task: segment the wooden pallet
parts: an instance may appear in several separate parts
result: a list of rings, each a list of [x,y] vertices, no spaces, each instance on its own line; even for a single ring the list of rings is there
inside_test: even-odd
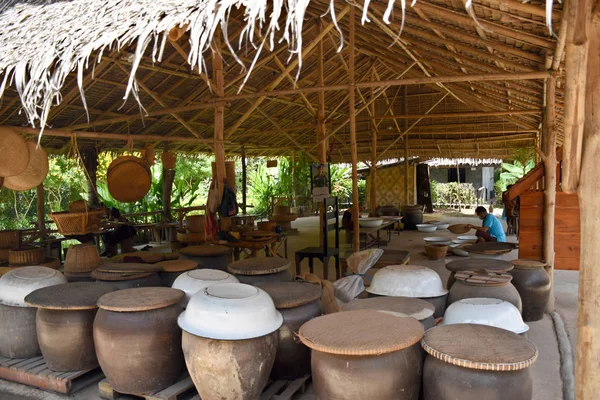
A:
[[[279,380],[275,381],[270,381],[267,385],[260,398],[260,400],[291,400],[294,395],[298,393],[304,393],[311,375],[306,376],[292,381]]]
[[[66,394],[72,393],[92,384],[103,378],[104,376],[99,368],[88,370],[68,372],[57,372],[49,370],[42,356],[25,359],[13,359],[0,357],[0,379],[3,379],[39,388],[45,390]]]
[[[162,390],[150,394],[140,395],[134,395],[128,394],[126,395],[140,398],[147,400],[181,400],[188,399],[197,393],[194,385],[187,372],[180,377],[176,383]],[[123,395],[125,395],[114,390],[106,379],[105,379],[98,383],[99,394],[102,399],[111,400],[117,399]]]

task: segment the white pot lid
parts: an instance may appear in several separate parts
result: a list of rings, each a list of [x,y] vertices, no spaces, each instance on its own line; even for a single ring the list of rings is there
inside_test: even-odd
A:
[[[284,321],[280,312],[276,310],[275,306],[270,296],[263,290],[253,286],[240,283],[224,283],[210,286],[199,291],[191,297],[186,310],[178,317],[178,325],[187,332],[201,337],[224,340],[239,340],[260,337],[271,333],[279,329]]]
[[[38,266],[30,266],[17,268],[6,273],[0,279],[0,304],[12,306],[27,307],[24,301],[25,296],[38,289],[59,284],[67,283],[67,280],[62,273],[50,268]]]
[[[182,306],[187,307],[187,305],[192,296],[200,290],[212,285],[223,283],[235,283],[239,282],[237,278],[230,274],[224,271],[211,269],[201,269],[197,270],[192,270],[179,275],[173,283],[172,288],[181,290],[186,293]]]
[[[446,309],[442,325],[461,324],[475,324],[491,326],[511,331],[517,334],[525,333],[529,330],[529,326],[523,322],[521,315],[517,308],[511,303],[499,299],[491,298],[470,298],[460,300],[452,304]]]
[[[378,295],[387,296],[399,296],[425,298],[437,297],[445,295],[449,292],[444,287],[440,276],[433,270],[422,266],[414,265],[393,265],[381,269],[375,273],[367,292]]]
[[[473,241],[473,240],[477,241],[478,237],[474,235],[460,235],[456,237],[458,238],[456,239],[460,240],[469,241]]]
[[[427,243],[450,244],[451,243],[451,239],[444,237],[439,237],[433,236],[431,237],[425,237],[424,240]],[[431,225],[434,227],[435,227],[435,225]]]

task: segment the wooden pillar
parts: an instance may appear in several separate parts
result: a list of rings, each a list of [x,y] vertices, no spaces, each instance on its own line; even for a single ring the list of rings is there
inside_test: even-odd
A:
[[[554,261],[555,219],[556,197],[557,170],[555,113],[555,92],[556,82],[554,77],[550,77],[546,82],[546,104],[543,123],[544,125],[542,142],[544,145],[543,154],[541,154],[545,169],[544,186],[544,245],[543,250],[544,258],[548,265],[547,271],[550,277],[551,283],[551,289],[550,298],[547,308],[548,313],[554,311]]]
[[[370,200],[371,216],[376,216],[375,212],[377,207],[377,184],[376,180],[377,170],[377,129],[375,120],[371,120],[370,124],[371,126],[371,150],[370,187]],[[370,107],[371,115],[375,115],[375,103],[376,102],[372,101]],[[370,90],[370,98],[375,99],[373,87]],[[371,76],[374,81],[374,69]]]
[[[327,140],[325,140],[325,91],[319,91],[318,94],[317,128],[317,137],[318,145],[317,150],[319,163],[323,164],[327,162]],[[323,39],[318,42],[318,60],[317,65],[318,81],[319,87],[324,87],[324,59]],[[323,29],[322,20],[319,18],[318,25],[319,35]]]
[[[166,168],[163,162],[162,177],[162,192],[163,214],[163,222],[171,222],[172,220],[171,199],[172,201],[172,191],[175,174],[176,172],[174,168]],[[165,152],[169,151],[169,146],[168,142],[165,142],[163,151]]]
[[[348,48],[349,54],[349,60],[348,64],[349,70],[349,116],[352,172],[352,187],[353,209],[353,214],[356,218],[353,218],[353,251],[356,252],[360,250],[359,217],[358,177],[357,170],[358,157],[357,152],[356,129],[356,115],[355,102],[356,104],[355,72],[355,9],[353,6],[350,11],[349,34],[349,44]]]
[[[46,235],[45,216],[45,203],[44,186],[42,182],[41,184],[36,187],[37,207],[38,227],[41,237],[44,237]]]
[[[404,150],[404,173],[405,195],[405,204],[412,204],[409,194],[409,170],[408,135],[407,131],[408,121],[407,119],[403,119]],[[404,115],[408,115],[407,92],[407,86],[403,87],[404,96],[403,101]]]
[[[580,184],[578,190],[581,230],[581,244],[578,321],[577,332],[576,368],[575,399],[584,400],[597,398],[600,388],[600,306],[598,298],[600,291],[600,231],[597,226],[600,219],[600,210],[598,206],[598,193],[600,193],[600,180],[598,154],[600,154],[600,76],[600,4],[595,0],[593,12],[589,9],[580,10],[588,19],[582,24],[572,24],[569,20],[569,26],[576,26],[589,40],[589,59],[587,56],[587,73],[584,115],[585,126],[583,131]],[[567,75],[576,72],[567,70]],[[567,94],[571,92],[567,86]],[[567,1],[568,5],[574,1]]]
[[[215,103],[214,114],[214,124],[215,156],[217,187],[220,201],[222,198],[224,184],[224,180],[226,176],[225,164],[224,139],[224,101],[218,99]],[[214,41],[215,51],[213,51],[213,83],[215,95],[220,98],[224,97],[224,86],[223,63],[222,57],[220,52],[221,48],[220,34],[220,30],[216,30],[214,37]]]
[[[461,192],[460,187],[460,182],[461,184],[460,177],[460,170],[459,163],[456,164],[457,179],[457,183],[458,185],[457,190],[458,204],[459,208],[459,212],[462,212]]]
[[[95,208],[99,208],[99,201],[97,193],[97,179],[98,157],[98,153],[97,148],[93,146],[82,148],[81,155],[85,171],[87,186],[88,206]]]
[[[242,169],[242,204],[243,202],[242,208],[243,214],[247,214],[247,173],[246,156],[245,149],[242,145],[242,153],[241,157]]]

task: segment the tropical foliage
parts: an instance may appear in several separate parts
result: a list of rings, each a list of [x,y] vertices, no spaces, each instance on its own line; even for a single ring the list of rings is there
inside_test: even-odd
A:
[[[459,183],[455,182],[447,183],[439,183],[434,180],[430,181],[432,197],[432,201],[434,204],[446,206],[454,206],[459,204],[466,205],[474,204],[476,202],[475,189],[471,183]]]
[[[513,184],[527,174],[532,169],[535,167],[535,160],[536,159],[532,158],[524,162],[516,160],[511,163],[502,163],[502,168],[495,185],[496,190],[499,194],[505,191],[509,185]]]

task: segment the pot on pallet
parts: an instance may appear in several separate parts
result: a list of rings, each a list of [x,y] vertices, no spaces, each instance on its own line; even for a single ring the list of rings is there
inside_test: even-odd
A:
[[[258,285],[275,282],[291,282],[293,278],[289,271],[291,264],[289,260],[279,257],[252,257],[234,262],[228,265],[227,270],[237,278],[242,283],[253,285]]]
[[[238,283],[238,280],[232,275],[226,272],[220,270],[206,269],[200,269],[186,272],[180,275],[175,281],[172,286],[173,288],[181,290],[185,292],[185,297],[182,301],[182,306],[185,308],[193,295],[204,288],[217,284],[228,283]]]
[[[420,395],[423,353],[418,343],[424,332],[423,326],[413,318],[402,317],[390,312],[368,310],[355,310],[330,314],[310,320],[301,327],[298,336],[303,343],[312,349],[312,377],[317,398],[332,400],[360,400],[367,399],[390,400],[401,400],[418,399]]]
[[[231,259],[231,248],[226,246],[205,244],[203,245],[191,246],[180,249],[180,258],[183,259],[193,260],[197,262],[199,269],[205,268],[222,270],[223,271],[227,271],[227,266]]]
[[[182,291],[169,288],[147,287],[122,290],[106,294],[97,301],[99,309],[94,321],[93,332],[96,352],[100,366],[112,388],[117,392],[137,395],[150,393],[164,389],[176,382],[183,368],[183,356],[181,348],[181,330],[177,325],[177,318],[182,309],[179,304],[185,295]]]
[[[31,266],[18,268],[10,271],[0,277],[0,322],[0,356],[10,358],[31,358],[39,355],[40,351],[36,329],[36,308],[27,306],[24,300],[28,294],[40,288],[66,283],[65,277],[58,271],[44,267]]]
[[[198,265],[197,261],[189,260],[170,260],[156,263],[155,265],[161,267],[161,271],[158,273],[162,283],[162,286],[171,287],[177,278],[182,274],[188,271],[194,270]]]
[[[523,308],[522,313],[524,321],[537,321],[543,318],[544,313],[550,297],[551,285],[550,278],[545,269],[547,264],[542,261],[522,259],[511,261],[515,268],[509,272],[513,277],[512,282],[521,297],[523,304]]]
[[[186,310],[179,318],[178,322],[183,331],[183,349],[188,371],[202,399],[258,400],[267,382],[275,359],[279,337],[278,330],[282,326],[283,318],[266,292],[253,286],[237,283],[225,283],[207,287],[193,295]]]
[[[497,273],[482,270],[478,271],[465,271],[457,272],[455,276],[456,281],[448,293],[447,306],[449,306],[455,302],[463,299],[472,298],[494,298],[507,301],[512,304],[521,312],[522,310],[522,303],[521,298],[516,288],[511,284],[512,276],[505,273]]]
[[[346,303],[342,306],[341,311],[361,310],[365,309],[397,313],[402,316],[414,318],[421,322],[425,330],[435,326],[435,321],[433,317],[435,308],[431,303],[417,298],[401,297],[373,297],[375,298],[359,299]]]

